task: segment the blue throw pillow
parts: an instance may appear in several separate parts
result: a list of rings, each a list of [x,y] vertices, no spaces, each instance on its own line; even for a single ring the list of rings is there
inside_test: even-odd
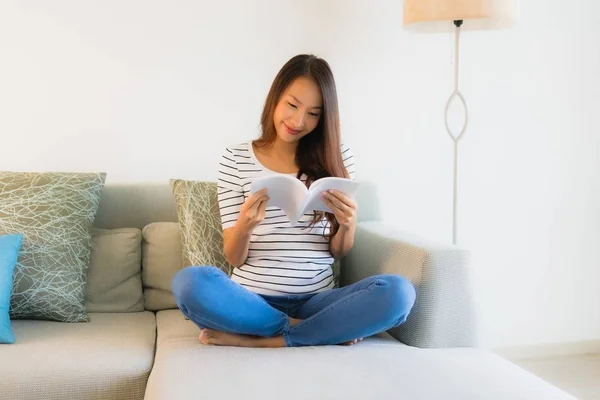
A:
[[[23,235],[19,234],[11,234],[9,235],[0,235],[0,344],[12,344],[15,340],[14,334],[12,330],[9,315],[9,308],[12,290],[13,280],[13,272],[16,265],[20,249],[23,239]]]

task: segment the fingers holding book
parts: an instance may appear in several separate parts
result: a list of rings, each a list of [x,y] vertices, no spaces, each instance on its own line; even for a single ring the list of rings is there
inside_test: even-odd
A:
[[[357,210],[357,203],[351,198],[339,191],[335,190],[330,190],[323,193],[322,198],[323,202],[332,210],[335,217],[339,224],[343,226],[346,226],[354,223]]]
[[[238,221],[240,222],[250,231],[264,220],[266,212],[265,211],[269,197],[267,194],[267,189],[263,189],[249,196],[241,207],[240,214]]]

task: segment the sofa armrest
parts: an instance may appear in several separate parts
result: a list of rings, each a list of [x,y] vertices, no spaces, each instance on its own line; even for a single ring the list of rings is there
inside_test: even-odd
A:
[[[435,243],[408,233],[399,231],[379,221],[358,222],[354,247],[342,261],[340,277],[340,284],[344,286],[356,282],[369,276],[380,274],[396,274],[406,277],[414,284],[417,292],[415,304],[405,323],[389,332],[396,339],[410,346],[427,348],[472,347],[478,346],[478,332],[474,300],[471,286],[470,253],[454,246]]]

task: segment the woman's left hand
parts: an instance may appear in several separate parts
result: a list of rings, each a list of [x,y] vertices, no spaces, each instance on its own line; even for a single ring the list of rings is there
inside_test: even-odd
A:
[[[340,226],[347,227],[354,225],[356,221],[357,207],[357,203],[352,199],[341,192],[334,190],[330,190],[322,194],[322,201],[332,210],[335,217]]]

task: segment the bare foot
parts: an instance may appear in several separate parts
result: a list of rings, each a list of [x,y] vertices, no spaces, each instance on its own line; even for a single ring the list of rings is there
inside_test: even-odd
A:
[[[285,347],[285,342],[283,338],[284,337],[266,338],[234,334],[208,329],[202,329],[199,338],[200,342],[205,345],[231,346],[240,347],[268,347],[272,348],[279,347]]]
[[[351,346],[360,342],[363,341],[363,338],[358,338],[360,339],[356,339],[340,344],[346,346]]]
[[[250,337],[248,336],[239,335],[227,333],[209,329],[203,329],[200,334],[199,338],[200,342],[206,345],[216,345],[229,346],[248,347],[243,345],[249,341]]]

